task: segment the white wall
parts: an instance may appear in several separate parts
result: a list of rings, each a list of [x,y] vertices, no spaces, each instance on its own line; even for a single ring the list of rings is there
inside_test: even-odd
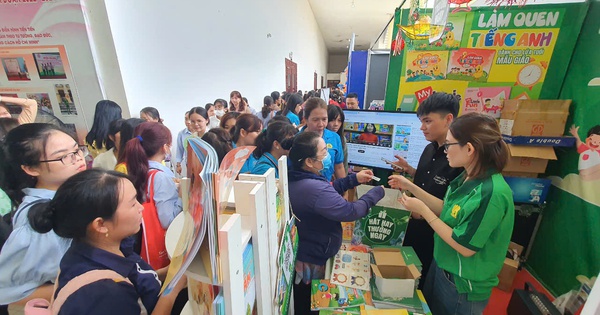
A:
[[[339,73],[344,71],[344,70],[348,65],[348,52],[341,54],[330,54],[329,57],[328,73]]]
[[[293,51],[293,61],[298,64],[298,90],[312,90],[315,70],[319,76],[327,74],[327,49],[307,0],[260,0],[256,1],[236,0],[203,1],[193,0],[163,1],[134,0],[104,0],[108,15],[130,111],[133,116],[138,116],[141,108],[151,106],[158,108],[167,126],[175,133],[182,129],[184,112],[192,107],[212,102],[217,98],[229,99],[229,92],[238,89],[254,109],[260,109],[263,97],[274,90],[285,90],[285,59]]]

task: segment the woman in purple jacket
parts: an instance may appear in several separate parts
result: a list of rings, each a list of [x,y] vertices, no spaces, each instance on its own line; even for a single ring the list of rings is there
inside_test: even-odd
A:
[[[296,136],[290,151],[289,156],[293,169],[289,173],[289,180],[290,200],[293,211],[298,219],[296,223],[299,235],[299,245],[295,267],[296,275],[294,286],[295,314],[311,314],[310,307],[310,284],[312,279],[323,279],[326,261],[337,253],[341,245],[342,239],[342,231],[341,222],[354,221],[367,215],[370,208],[383,198],[385,190],[381,187],[375,187],[355,202],[348,202],[342,196],[346,190],[367,182],[372,179],[373,173],[369,170],[365,170],[334,181],[332,185],[326,178],[321,175],[321,171],[328,168],[327,162],[331,163],[325,142],[320,135],[314,132],[303,132]]]

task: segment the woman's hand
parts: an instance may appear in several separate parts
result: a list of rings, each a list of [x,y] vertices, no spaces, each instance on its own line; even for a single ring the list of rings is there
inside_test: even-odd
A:
[[[406,209],[418,215],[423,216],[427,211],[431,211],[425,204],[424,202],[418,199],[413,197],[409,197],[404,192],[401,197],[397,199]]]
[[[410,185],[411,187],[412,182],[405,177],[401,175],[392,175],[388,177],[388,183],[392,188],[397,189],[406,190],[410,190]]]
[[[370,181],[374,175],[372,171],[373,170],[363,170],[358,173],[357,174],[356,176],[359,183],[364,184]]]

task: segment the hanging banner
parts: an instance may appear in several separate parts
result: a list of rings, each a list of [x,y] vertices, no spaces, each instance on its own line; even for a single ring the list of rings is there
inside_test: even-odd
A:
[[[542,91],[562,27],[569,27],[563,25],[567,10],[564,5],[546,5],[542,6],[527,6],[516,10],[509,8],[479,8],[470,12],[449,13],[443,36],[438,40],[431,43],[427,40],[416,40],[408,44],[401,54],[391,57],[386,95],[386,109],[392,110],[415,111],[419,103],[410,100],[423,99],[423,91],[434,92],[445,92],[458,95],[461,105],[461,114],[467,109],[499,114],[501,108],[496,104],[498,99],[538,99]],[[399,25],[408,23],[407,12],[397,10],[395,33]],[[473,88],[477,88],[478,97],[473,97]],[[487,90],[485,88],[501,88],[501,91]],[[431,11],[425,11],[423,15],[432,15]],[[471,103],[466,103],[467,94]],[[550,80],[562,80],[554,77]]]

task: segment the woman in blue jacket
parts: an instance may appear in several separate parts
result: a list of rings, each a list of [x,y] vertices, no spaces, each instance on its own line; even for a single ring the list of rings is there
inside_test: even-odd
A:
[[[297,218],[297,225],[299,237],[299,245],[295,267],[297,275],[294,285],[295,314],[310,314],[310,284],[312,279],[323,279],[326,261],[337,253],[341,245],[342,239],[342,231],[341,222],[347,222],[359,219],[367,215],[370,208],[383,198],[384,192],[383,187],[375,187],[355,202],[348,202],[342,196],[346,190],[367,182],[372,179],[373,173],[369,170],[365,170],[334,181],[332,186],[321,174],[323,170],[328,168],[327,161],[331,162],[325,141],[318,133],[306,131],[297,135],[291,148],[289,156],[292,164],[292,169],[289,173],[289,185],[291,206]]]

